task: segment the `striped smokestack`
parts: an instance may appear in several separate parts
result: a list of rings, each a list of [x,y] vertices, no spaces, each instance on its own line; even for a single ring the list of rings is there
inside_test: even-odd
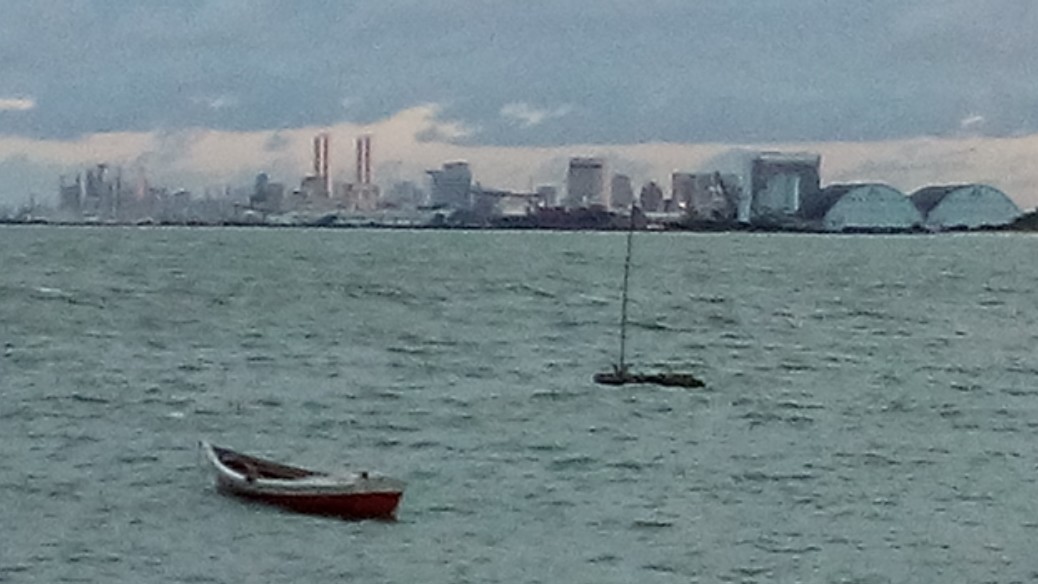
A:
[[[357,138],[355,142],[356,148],[356,162],[355,171],[357,184],[362,185],[370,184],[372,176],[371,169],[371,135],[365,135]]]
[[[371,136],[367,134],[364,138],[364,184],[370,184],[372,180],[371,165]]]

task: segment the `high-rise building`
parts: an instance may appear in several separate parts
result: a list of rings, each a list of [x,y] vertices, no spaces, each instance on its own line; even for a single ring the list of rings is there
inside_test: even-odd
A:
[[[663,190],[653,181],[644,185],[640,193],[639,199],[642,210],[648,212],[656,212],[660,211],[663,205]]]
[[[598,206],[608,207],[609,197],[605,190],[605,162],[599,158],[574,157],[570,159],[567,177],[567,190],[565,202],[565,206],[569,208],[576,208]]]
[[[629,210],[634,202],[634,194],[630,177],[623,174],[614,174],[611,181],[610,196],[612,208],[619,210]]]
[[[430,170],[426,173],[431,177],[432,185],[431,206],[459,210],[469,210],[472,206],[471,188],[472,184],[472,173],[466,161],[447,162],[440,170]]]
[[[121,182],[117,179],[113,180],[112,173],[108,165],[104,163],[96,165],[94,169],[87,171],[83,188],[81,202],[81,208],[84,215],[106,218],[111,218],[115,216],[118,205],[116,198]]]
[[[820,155],[809,153],[764,152],[752,157],[750,164],[750,175],[748,183],[749,209],[741,204],[739,220],[787,216],[794,214],[800,209],[804,199],[814,197],[820,192]]]
[[[690,208],[695,189],[696,175],[692,173],[682,172],[674,172],[671,176],[671,199],[674,205],[683,210]]]
[[[740,192],[737,176],[733,174],[722,175],[718,172],[704,173],[689,173],[677,172],[672,174],[672,200],[676,210],[684,211],[691,218],[710,221],[720,221],[734,218]]]
[[[74,216],[81,214],[82,193],[83,187],[80,175],[77,174],[74,182],[70,185],[66,185],[63,177],[62,177],[59,195],[59,210]]]
[[[271,182],[267,173],[259,173],[255,179],[253,191],[250,195],[249,202],[251,208],[258,211],[276,213],[282,210],[285,189],[282,183]]]

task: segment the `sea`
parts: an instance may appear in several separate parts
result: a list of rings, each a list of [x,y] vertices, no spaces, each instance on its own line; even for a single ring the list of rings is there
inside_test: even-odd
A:
[[[665,583],[1006,583],[1038,580],[1038,237],[1024,234],[852,235],[634,233],[626,362],[635,370],[693,372],[708,384],[700,389],[594,385],[592,376],[617,361],[626,234],[598,232],[135,227],[3,226],[0,240],[0,582]],[[370,470],[408,483],[396,521],[348,521],[299,515],[230,498],[216,492],[197,446],[202,439],[254,454],[332,471]]]

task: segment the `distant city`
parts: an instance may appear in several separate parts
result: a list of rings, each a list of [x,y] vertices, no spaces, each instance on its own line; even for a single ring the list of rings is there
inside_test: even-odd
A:
[[[1009,196],[985,184],[932,185],[908,194],[880,182],[821,185],[821,155],[802,152],[760,152],[747,154],[735,168],[673,173],[667,188],[649,180],[636,192],[630,176],[610,172],[606,159],[595,157],[571,157],[561,193],[555,185],[542,185],[524,193],[481,186],[466,161],[447,161],[439,169],[427,170],[427,184],[398,180],[383,191],[372,177],[372,135],[358,136],[354,143],[355,165],[353,181],[333,180],[329,173],[330,139],[326,132],[313,137],[312,169],[294,188],[260,173],[252,184],[201,196],[150,184],[141,172],[131,176],[118,167],[102,163],[61,180],[55,208],[32,201],[18,209],[0,210],[0,219],[9,222],[37,222],[67,224],[338,226],[583,229],[762,229],[817,232],[903,232],[1005,228],[1024,215]]]

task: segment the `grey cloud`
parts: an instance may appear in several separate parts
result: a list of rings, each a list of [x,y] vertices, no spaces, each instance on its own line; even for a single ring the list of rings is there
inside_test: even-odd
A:
[[[137,162],[145,166],[164,168],[175,166],[190,155],[190,151],[194,140],[194,132],[187,130],[161,132],[156,137],[156,146],[153,150],[143,153],[139,158]]]
[[[40,0],[15,4],[0,23],[0,87],[36,99],[37,109],[4,117],[0,132],[43,137],[68,136],[98,131],[201,127],[245,130],[370,121],[420,103],[445,103],[442,116],[481,129],[463,140],[470,144],[549,145],[586,142],[623,143],[648,140],[738,142],[885,138],[953,132],[967,115],[985,116],[984,131],[995,135],[1038,131],[1038,74],[1032,32],[1038,24],[1038,11],[1029,0],[876,0],[869,2],[834,2],[827,0],[760,0],[688,2],[681,0],[530,2],[331,0],[196,0],[173,3],[153,0]],[[501,108],[520,101],[550,111],[569,106],[573,110],[531,126],[501,116]],[[234,96],[233,107],[199,107],[198,99]]]
[[[291,140],[282,134],[283,133],[276,132],[269,137],[265,142],[263,147],[266,152],[284,152],[291,144]]]
[[[434,125],[430,125],[419,131],[415,136],[417,141],[423,143],[453,143],[462,144],[466,141],[448,133],[444,129]]]

